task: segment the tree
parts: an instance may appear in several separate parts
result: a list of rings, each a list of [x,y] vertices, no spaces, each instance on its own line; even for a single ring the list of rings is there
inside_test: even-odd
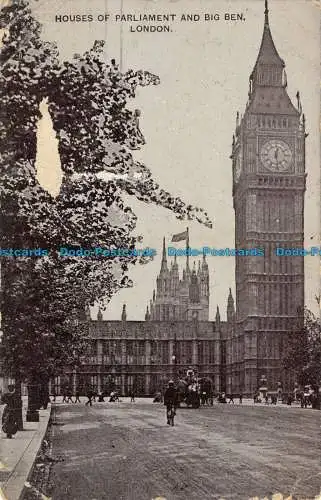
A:
[[[131,207],[125,205],[124,195],[131,195],[147,204],[153,203],[169,209],[180,219],[194,219],[208,226],[212,224],[204,210],[189,205],[159,187],[148,168],[134,160],[132,152],[142,146],[145,140],[139,128],[139,112],[127,109],[128,99],[134,98],[137,86],[155,85],[159,83],[159,77],[143,71],[129,71],[122,73],[113,59],[109,65],[104,59],[103,42],[96,42],[93,48],[82,56],[77,54],[71,61],[60,63],[56,46],[41,39],[41,26],[33,17],[27,0],[18,0],[0,11],[0,27],[7,30],[0,53],[1,74],[0,79],[3,108],[0,118],[0,147],[3,154],[0,160],[1,187],[1,248],[46,248],[49,253],[44,257],[25,257],[4,259],[2,265],[2,291],[1,304],[5,359],[8,371],[18,379],[26,380],[32,384],[40,380],[46,380],[79,355],[83,348],[85,331],[80,326],[74,327],[80,312],[89,304],[110,299],[119,289],[132,285],[127,273],[130,265],[146,263],[149,259],[124,256],[97,258],[96,254],[83,259],[75,257],[60,258],[59,251],[60,246],[85,247],[132,248],[143,239],[133,235],[137,218]],[[60,192],[56,199],[44,190],[36,178],[37,123],[41,116],[39,106],[45,98],[48,103],[54,129],[59,142],[59,151],[63,176]]]
[[[302,386],[312,384],[310,385],[319,386],[321,382],[321,323],[320,318],[316,318],[312,312],[306,308],[298,313],[299,318],[296,330],[289,337],[287,351],[283,364],[286,369],[291,369],[295,373],[297,381]]]

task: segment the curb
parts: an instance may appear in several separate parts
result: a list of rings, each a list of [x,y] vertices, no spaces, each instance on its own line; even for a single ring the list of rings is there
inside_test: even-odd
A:
[[[25,484],[32,475],[34,464],[43,440],[46,434],[49,421],[51,416],[52,406],[50,408],[45,414],[39,415],[39,426],[16,466],[8,479],[2,487],[4,498],[3,500],[17,500],[22,499],[26,490]]]

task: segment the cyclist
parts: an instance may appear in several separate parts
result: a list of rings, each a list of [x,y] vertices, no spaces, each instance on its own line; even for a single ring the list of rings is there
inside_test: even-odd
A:
[[[171,379],[168,383],[168,386],[164,394],[164,405],[166,406],[167,424],[170,425],[171,423],[170,418],[172,410],[174,410],[174,416],[176,413],[177,403],[178,399],[177,390],[174,385],[174,383]]]

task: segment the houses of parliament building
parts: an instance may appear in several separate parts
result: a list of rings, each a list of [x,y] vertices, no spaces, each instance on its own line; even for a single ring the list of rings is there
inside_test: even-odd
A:
[[[276,246],[287,248],[303,248],[304,230],[304,196],[306,183],[305,164],[305,120],[298,92],[294,106],[287,92],[287,79],[284,62],[276,49],[270,29],[268,4],[266,0],[265,5],[263,35],[256,62],[250,76],[248,98],[243,115],[237,113],[235,130],[232,140],[233,201],[235,213],[235,248],[262,248],[265,256],[236,256],[235,276],[236,288],[235,305],[231,291],[227,291],[226,320],[222,320],[218,307],[214,321],[209,321],[209,272],[205,256],[197,266],[190,265],[188,256],[181,274],[176,259],[168,263],[164,244],[160,271],[156,281],[156,288],[146,310],[145,321],[134,321],[126,317],[125,305],[119,321],[104,321],[100,310],[96,321],[87,317],[91,342],[91,354],[79,372],[68,375],[72,385],[82,387],[89,384],[102,391],[112,380],[124,395],[134,388],[137,394],[150,395],[163,387],[170,377],[177,377],[192,366],[200,375],[211,378],[217,391],[225,391],[230,394],[254,395],[263,374],[266,378],[269,390],[276,390],[279,381],[288,390],[293,382],[281,365],[288,337],[295,332],[298,318],[297,311],[304,306],[304,257],[280,258],[274,252]]]

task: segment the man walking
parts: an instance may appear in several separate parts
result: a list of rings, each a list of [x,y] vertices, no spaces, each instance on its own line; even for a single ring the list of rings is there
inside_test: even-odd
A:
[[[85,404],[87,407],[88,403],[91,407],[92,406],[93,392],[94,391],[90,390],[87,392],[87,396],[88,400]]]
[[[70,400],[71,403],[73,403],[72,395],[72,391],[69,389],[67,393],[67,404]]]
[[[169,425],[171,424],[170,417],[173,411],[175,416],[176,413],[177,403],[178,400],[177,391],[172,380],[168,381],[168,386],[164,394],[164,404],[166,407],[167,424]]]

